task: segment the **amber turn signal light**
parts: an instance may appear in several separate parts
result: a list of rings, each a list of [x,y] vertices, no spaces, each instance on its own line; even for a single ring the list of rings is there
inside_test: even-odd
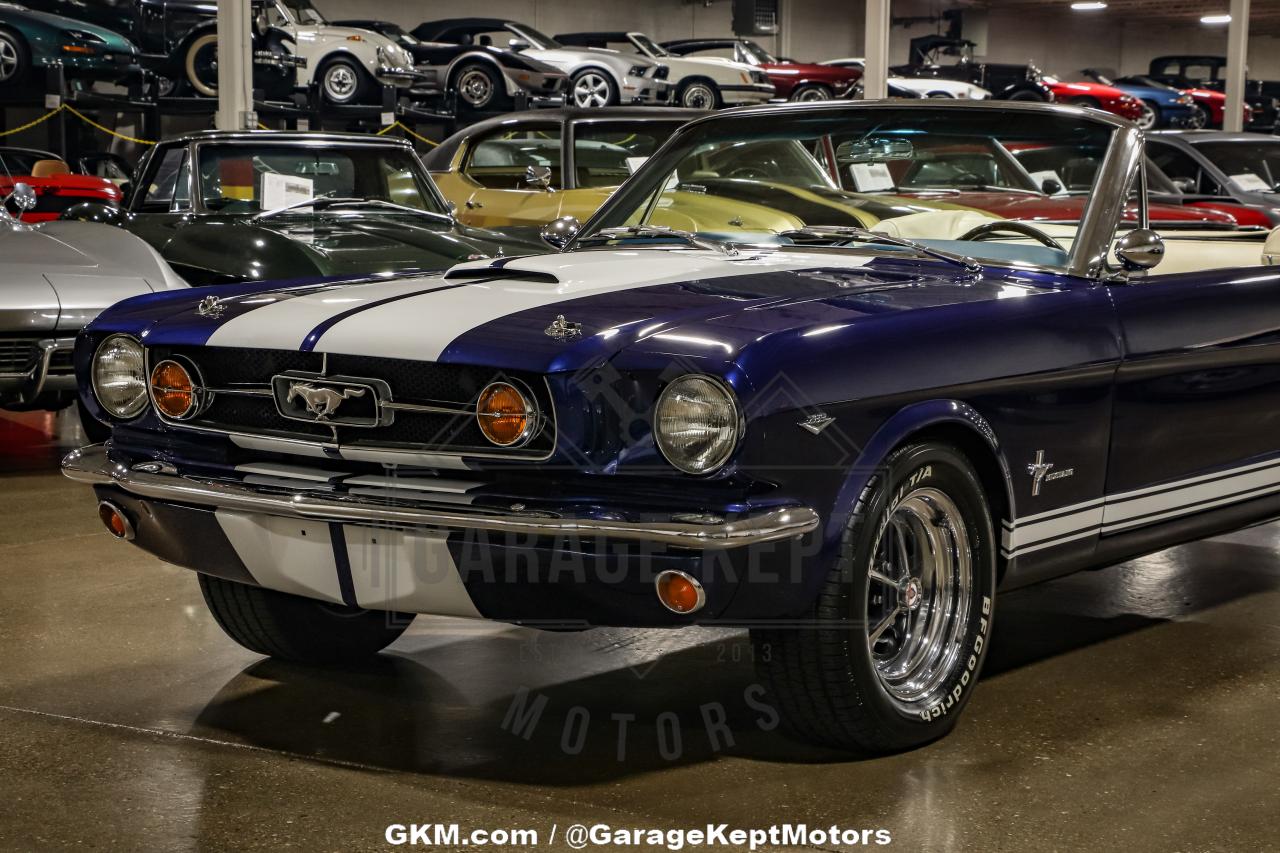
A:
[[[481,392],[476,405],[476,416],[479,427],[487,439],[499,446],[510,447],[522,444],[530,437],[535,419],[532,407],[520,390],[508,382],[493,382]]]
[[[187,369],[177,361],[167,360],[159,362],[152,371],[150,379],[151,396],[158,410],[164,415],[173,419],[183,419],[194,413],[197,405],[197,397],[195,385]]]
[[[656,591],[659,599],[666,608],[678,614],[687,614],[695,612],[703,607],[706,599],[704,589],[696,579],[686,573],[675,570],[666,570],[658,574],[655,580]]]
[[[102,501],[98,508],[98,514],[109,532],[114,538],[122,540],[133,540],[135,535],[133,526],[121,508],[109,501]]]

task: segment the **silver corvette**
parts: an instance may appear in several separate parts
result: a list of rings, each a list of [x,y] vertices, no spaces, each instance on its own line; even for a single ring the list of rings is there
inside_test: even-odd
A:
[[[77,400],[71,359],[75,335],[105,308],[129,296],[187,287],[155,250],[141,239],[109,226],[80,222],[50,222],[35,226],[21,222],[21,214],[35,205],[35,195],[28,185],[18,183],[0,205],[0,408],[16,410],[59,409]]]

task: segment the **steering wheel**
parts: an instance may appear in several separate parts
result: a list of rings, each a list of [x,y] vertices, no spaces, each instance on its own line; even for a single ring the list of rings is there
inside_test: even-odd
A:
[[[733,179],[766,179],[772,177],[769,170],[758,166],[747,165],[738,167],[728,172],[725,177]]]
[[[1065,252],[1065,248],[1055,239],[1039,229],[1024,222],[1008,220],[1001,220],[974,227],[958,238],[961,241],[985,241],[1000,233],[1013,234],[1032,238],[1044,246]]]

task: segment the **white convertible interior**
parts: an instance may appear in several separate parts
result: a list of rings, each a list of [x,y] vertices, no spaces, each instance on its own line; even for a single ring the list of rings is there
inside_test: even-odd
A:
[[[922,242],[932,247],[978,256],[1042,266],[1061,266],[1065,261],[1064,254],[1028,238],[1014,235],[1000,235],[983,243],[961,242],[959,238],[975,228],[998,220],[990,215],[975,211],[943,210],[911,214],[881,221],[873,230],[883,234]],[[1280,260],[1280,235],[1275,231],[1178,231],[1161,232],[1165,245],[1165,259],[1152,271],[1153,276],[1272,264]],[[1076,225],[1028,223],[1056,240],[1069,252],[1077,230]]]

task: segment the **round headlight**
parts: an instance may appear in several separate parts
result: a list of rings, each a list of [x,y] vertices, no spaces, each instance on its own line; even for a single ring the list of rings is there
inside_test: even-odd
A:
[[[655,438],[659,449],[669,462],[681,471],[694,474],[708,473],[721,467],[733,453],[741,434],[742,421],[735,398],[731,390],[721,382],[708,376],[688,375],[671,382],[660,395],[655,411]]]
[[[145,408],[147,400],[147,381],[143,348],[139,342],[125,335],[114,335],[104,340],[95,353],[92,369],[92,383],[95,396],[106,412],[116,418],[126,419],[136,416]]]
[[[152,369],[150,380],[150,390],[153,402],[158,410],[167,417],[178,420],[189,417],[194,414],[198,406],[198,389],[186,367],[174,360],[163,360]]]
[[[537,421],[535,409],[523,393],[514,384],[498,381],[486,386],[479,396],[476,407],[477,423],[487,439],[498,446],[513,447],[525,443],[531,436]]]

